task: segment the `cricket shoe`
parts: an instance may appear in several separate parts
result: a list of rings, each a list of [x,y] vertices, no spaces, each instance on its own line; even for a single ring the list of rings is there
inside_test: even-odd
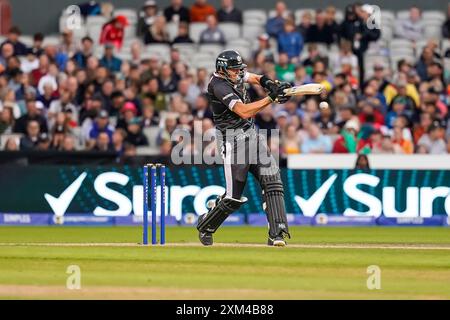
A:
[[[277,236],[274,238],[269,237],[268,240],[268,245],[271,246],[283,247],[287,245],[286,241],[284,240],[283,236]]]
[[[213,244],[213,238],[212,233],[206,232],[199,232],[199,239],[202,244],[206,246],[214,245]]]
[[[214,245],[213,244],[213,238],[212,233],[199,231],[199,239],[202,244],[206,246]],[[205,215],[201,215],[198,219],[198,223],[200,223],[203,219]]]

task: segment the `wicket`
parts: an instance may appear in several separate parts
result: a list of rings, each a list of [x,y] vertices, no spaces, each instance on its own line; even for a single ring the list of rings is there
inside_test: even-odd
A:
[[[159,168],[160,181],[159,182],[161,190],[160,195],[160,244],[165,245],[165,207],[166,203],[165,190],[165,181],[166,169],[165,165],[158,163],[154,164],[150,163],[143,166],[143,241],[143,245],[148,245],[148,222],[149,200],[148,196],[149,192],[148,188],[149,174],[150,172],[150,196],[151,214],[152,216],[151,221],[152,241],[152,245],[157,245],[157,221],[156,217],[157,199],[157,169]]]

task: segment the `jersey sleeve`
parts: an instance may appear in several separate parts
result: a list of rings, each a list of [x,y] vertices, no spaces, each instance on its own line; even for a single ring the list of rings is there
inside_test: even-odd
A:
[[[231,87],[223,83],[218,83],[214,86],[213,90],[214,96],[231,110],[233,110],[233,108],[237,102],[241,102],[242,104],[242,101],[239,96],[235,93]]]

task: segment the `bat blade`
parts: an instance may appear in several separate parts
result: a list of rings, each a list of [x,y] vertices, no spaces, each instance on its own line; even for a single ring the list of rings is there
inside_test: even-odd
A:
[[[312,95],[317,95],[322,93],[324,89],[323,85],[316,83],[312,83],[314,84],[308,84],[297,86],[292,87],[284,90],[285,95],[288,96]]]

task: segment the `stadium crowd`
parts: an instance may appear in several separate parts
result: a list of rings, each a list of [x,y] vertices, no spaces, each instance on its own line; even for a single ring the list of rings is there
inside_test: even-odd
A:
[[[203,0],[198,0],[189,8],[184,6],[181,0],[173,0],[168,8],[160,8],[155,1],[147,1],[139,11],[136,34],[140,40],[130,43],[131,59],[121,59],[118,53],[124,48],[126,30],[131,23],[124,15],[113,16],[112,4],[91,2],[80,5],[82,15],[106,15],[109,20],[102,28],[99,40],[86,35],[79,42],[71,29],[62,30],[58,44],[45,45],[45,35],[36,32],[30,47],[20,41],[20,27],[12,27],[0,47],[0,134],[3,138],[3,150],[60,150],[65,151],[86,150],[115,151],[120,155],[131,156],[155,142],[158,154],[169,155],[176,141],[171,141],[171,134],[177,129],[189,130],[214,128],[206,90],[211,70],[191,67],[183,58],[175,44],[194,42],[189,34],[189,23],[206,22],[206,28],[200,33],[199,42],[226,45],[226,38],[218,23],[227,22],[243,24],[243,12],[233,4],[233,0],[222,0],[222,8],[215,8]],[[270,77],[298,85],[314,82],[323,84],[327,90],[321,96],[292,99],[285,104],[265,108],[255,119],[256,126],[263,129],[280,129],[280,137],[271,137],[270,147],[282,155],[302,153],[390,153],[403,154],[422,153],[441,154],[450,152],[450,125],[448,108],[450,103],[449,70],[445,69],[444,58],[450,58],[450,51],[442,52],[439,40],[430,39],[418,54],[416,60],[400,59],[393,67],[375,61],[367,71],[366,52],[380,41],[382,29],[369,27],[374,7],[357,3],[346,6],[342,21],[337,21],[334,7],[305,12],[298,23],[285,3],[279,0],[274,7],[274,16],[267,20],[264,33],[259,35],[250,59],[246,61],[249,71],[266,74]],[[396,21],[394,37],[407,40],[414,44],[425,37],[420,8],[411,7],[407,19]],[[171,44],[170,57],[163,59],[157,56],[142,57],[143,46],[153,44]],[[446,19],[442,26],[442,39],[450,39],[450,4]],[[170,41],[166,27],[167,22],[178,22],[178,35]],[[248,92],[254,100],[266,95],[260,87],[249,87]],[[193,145],[186,152],[202,152],[209,144]],[[323,46],[339,48],[335,55],[329,55],[319,49]],[[97,45],[105,47],[101,57],[94,55]],[[318,107],[321,101],[328,101],[328,107]]]

